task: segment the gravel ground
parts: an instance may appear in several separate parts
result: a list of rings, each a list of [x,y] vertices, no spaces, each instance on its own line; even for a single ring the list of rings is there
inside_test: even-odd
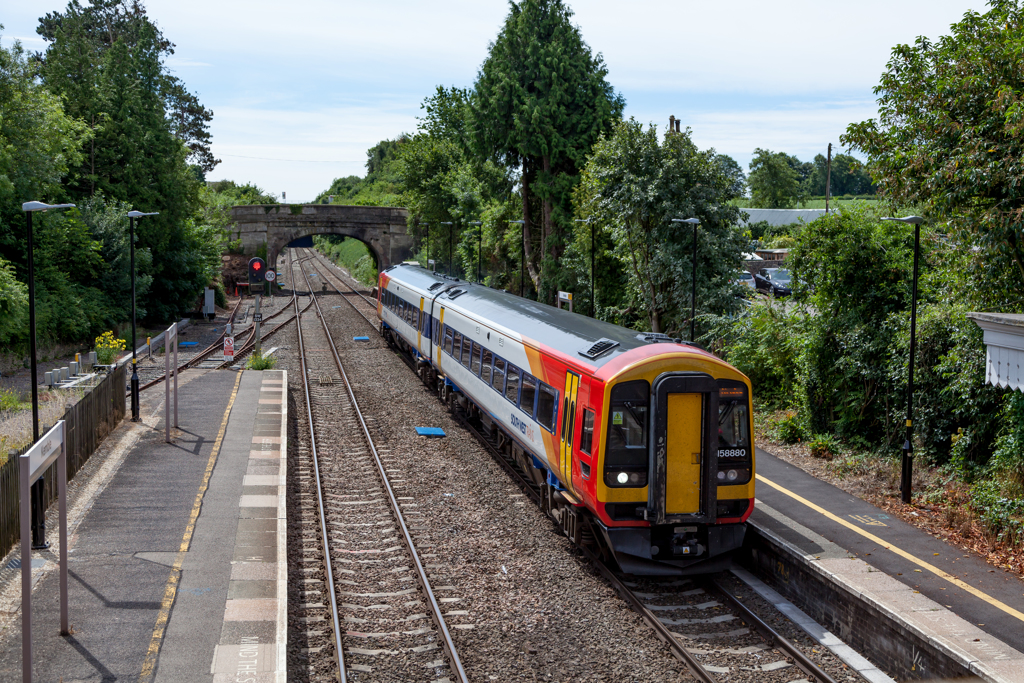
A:
[[[417,545],[429,545],[431,580],[434,585],[451,585],[460,602],[448,622],[470,680],[613,681],[674,681],[691,679],[683,664],[674,659],[641,620],[572,548],[547,517],[526,499],[474,437],[457,425],[434,394],[426,389],[398,356],[391,352],[366,321],[345,304],[337,294],[329,294],[321,304],[374,439],[404,463],[402,495],[418,513],[424,528],[416,530]],[[440,426],[448,435],[440,440],[417,437],[415,426]],[[288,369],[298,369],[297,356],[286,354],[280,360]],[[371,343],[351,341],[356,335],[370,335]],[[375,648],[390,648],[386,637]]]

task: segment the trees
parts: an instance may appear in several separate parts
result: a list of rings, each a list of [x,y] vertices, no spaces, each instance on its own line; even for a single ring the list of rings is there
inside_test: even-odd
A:
[[[571,195],[588,152],[601,133],[608,132],[623,110],[624,101],[605,80],[607,70],[600,54],[593,55],[576,27],[571,24],[572,11],[559,0],[525,0],[514,4],[479,73],[469,102],[468,133],[474,151],[507,169],[518,169],[520,178],[524,245],[529,273],[543,300],[552,301],[561,274],[558,263],[571,234]]]
[[[97,194],[159,215],[140,222],[137,232],[138,246],[160,255],[143,274],[153,276],[153,287],[141,304],[153,319],[167,320],[191,307],[200,289],[214,279],[221,243],[218,232],[195,219],[200,205],[198,175],[188,166],[191,159],[200,171],[212,168],[207,127],[211,114],[165,70],[162,60],[174,47],[147,17],[140,2],[125,0],[98,0],[85,8],[72,0],[64,12],[43,16],[38,32],[51,43],[41,57],[40,71],[45,86],[61,96],[69,113],[86,121],[91,134],[77,164],[72,165],[66,191],[76,201]]]
[[[801,194],[800,175],[791,162],[789,156],[784,153],[757,148],[750,164],[750,171],[747,182],[751,192],[753,206],[760,208],[792,208]]]
[[[579,214],[597,222],[598,227],[609,233],[615,245],[615,255],[628,275],[629,295],[635,308],[646,313],[651,331],[678,333],[688,320],[692,261],[692,239],[690,231],[670,222],[674,218],[699,217],[698,298],[699,310],[728,311],[736,304],[729,278],[741,261],[742,236],[732,228],[739,218],[739,210],[728,201],[736,197],[734,178],[724,173],[714,150],[701,151],[693,143],[688,130],[682,133],[668,132],[660,143],[655,126],[646,129],[633,118],[616,125],[611,135],[598,140],[587,163],[575,197]]]
[[[852,155],[838,154],[833,157],[830,178],[830,194],[834,197],[844,195],[861,195],[874,193],[875,187],[863,163]],[[814,158],[812,171],[806,182],[806,193],[815,196],[824,196],[829,178],[827,160],[824,155],[818,154]]]
[[[885,197],[896,204],[919,204],[937,219],[948,221],[949,229],[962,243],[983,249],[990,272],[1009,267],[1016,271],[1017,309],[1021,308],[1019,289],[1024,283],[1024,168],[1019,161],[1024,155],[1024,73],[1020,68],[1020,37],[1024,28],[1024,11],[1019,0],[993,0],[987,13],[967,12],[962,20],[951,27],[951,34],[934,41],[921,37],[912,45],[899,45],[894,50],[875,92],[879,105],[879,118],[850,125],[840,141],[868,153],[870,169]]]

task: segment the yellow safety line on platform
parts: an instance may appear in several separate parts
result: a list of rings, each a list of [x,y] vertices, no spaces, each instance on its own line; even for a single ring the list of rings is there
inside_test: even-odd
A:
[[[148,681],[154,675],[158,656],[170,612],[174,602],[181,574],[181,569],[185,555],[189,548],[205,494],[222,444],[231,410],[236,398],[239,384],[243,373],[239,371],[233,388],[200,486],[198,490],[188,524],[169,576],[145,661],[140,676],[140,681]]]
[[[953,584],[998,609],[1019,620],[1024,622],[1024,614],[933,565],[870,533],[845,520],[823,508],[757,473],[756,478],[837,523],[876,543],[909,561],[933,573],[937,576]]]

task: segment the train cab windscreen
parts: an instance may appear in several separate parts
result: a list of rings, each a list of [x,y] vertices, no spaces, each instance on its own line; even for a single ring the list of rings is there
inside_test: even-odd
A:
[[[604,483],[610,487],[643,487],[647,485],[648,467],[648,450],[647,446],[649,423],[650,385],[645,379],[620,383],[613,387],[610,399],[607,436],[604,460]]]
[[[719,485],[735,485],[747,483],[751,475],[751,449],[749,407],[749,400],[746,386],[739,382],[727,381],[720,381],[719,392],[719,421],[718,472],[717,476]]]

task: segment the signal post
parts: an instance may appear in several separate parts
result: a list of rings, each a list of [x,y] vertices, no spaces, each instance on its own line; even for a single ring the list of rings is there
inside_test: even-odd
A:
[[[252,285],[258,285],[263,286],[267,279],[267,270],[265,261],[259,257],[255,257],[249,260],[248,269],[248,279],[250,287],[250,291],[252,291]],[[255,310],[253,319],[255,328],[255,352],[258,356],[261,352],[260,329],[262,318],[260,309],[261,295],[257,288],[255,296]]]

